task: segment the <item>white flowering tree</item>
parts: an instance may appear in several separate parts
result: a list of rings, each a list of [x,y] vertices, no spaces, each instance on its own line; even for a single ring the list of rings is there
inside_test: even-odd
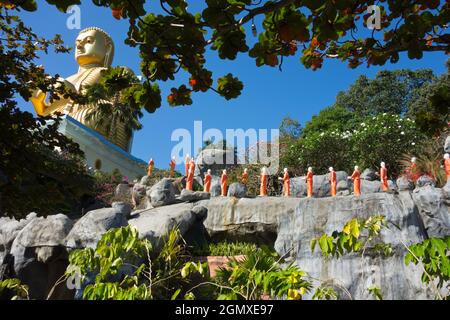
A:
[[[426,138],[417,129],[415,122],[408,118],[403,118],[399,115],[385,114],[372,117],[367,117],[351,129],[345,130],[331,129],[320,132],[312,132],[303,136],[288,148],[289,166],[299,168],[304,172],[308,166],[313,166],[316,174],[328,172],[328,167],[332,166],[337,170],[344,170],[350,173],[355,165],[365,168],[379,168],[380,162],[384,161],[388,166],[389,174],[396,176],[401,172],[400,161],[405,154],[414,154],[417,149],[417,145]]]
[[[352,143],[352,156],[358,161],[358,165],[363,168],[379,168],[381,160],[387,164],[390,174],[397,176],[401,171],[400,161],[404,154],[414,154],[417,149],[417,144],[425,138],[422,133],[418,130],[414,121],[409,118],[403,118],[399,115],[388,114],[384,113],[370,118],[367,118],[365,122],[361,123],[360,128],[355,129],[351,139]]]

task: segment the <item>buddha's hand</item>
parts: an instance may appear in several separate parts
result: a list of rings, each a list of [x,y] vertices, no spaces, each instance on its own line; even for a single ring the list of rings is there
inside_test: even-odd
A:
[[[47,106],[45,101],[47,96],[46,93],[39,89],[32,91],[31,101],[34,107],[37,114],[41,116],[45,116],[45,111],[48,106]]]

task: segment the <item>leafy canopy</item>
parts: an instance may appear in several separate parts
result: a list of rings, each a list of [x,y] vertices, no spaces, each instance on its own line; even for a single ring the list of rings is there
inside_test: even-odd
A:
[[[217,78],[217,86],[213,87],[214,75],[206,66],[207,48],[217,52],[220,59],[234,60],[239,53],[248,53],[258,66],[281,67],[284,59],[290,56],[297,56],[303,65],[314,70],[321,67],[325,59],[339,59],[354,68],[363,63],[369,65],[383,65],[387,62],[397,63],[400,52],[407,52],[409,59],[420,59],[424,52],[437,51],[448,52],[450,39],[446,29],[450,16],[450,5],[448,1],[384,1],[375,3],[380,7],[380,28],[367,33],[367,21],[373,18],[368,9],[376,1],[348,0],[337,1],[327,0],[265,0],[261,1],[243,0],[206,0],[200,12],[192,12],[184,0],[159,0],[163,14],[159,14],[155,2],[142,0],[92,0],[95,5],[108,8],[116,19],[129,19],[129,30],[125,42],[130,46],[139,48],[141,60],[140,68],[147,84],[141,90],[141,95],[152,97],[159,94],[151,82],[173,80],[181,68],[190,75],[189,82],[172,88],[167,100],[171,106],[192,104],[191,92],[212,90],[229,100],[240,95],[244,85],[231,73]],[[8,0],[5,9],[35,11],[38,7],[35,0]],[[46,1],[64,12],[71,5],[80,4],[81,0]],[[153,105],[146,108],[152,110],[158,108],[160,99],[150,99]],[[250,43],[247,33],[251,31],[258,41]]]

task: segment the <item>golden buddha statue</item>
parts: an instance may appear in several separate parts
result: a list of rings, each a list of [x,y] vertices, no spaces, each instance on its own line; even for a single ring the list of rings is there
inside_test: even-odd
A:
[[[102,29],[95,27],[91,27],[81,31],[76,39],[75,46],[75,58],[80,68],[77,73],[64,79],[62,78],[58,79],[58,83],[65,86],[69,89],[81,94],[85,93],[87,87],[99,82],[102,76],[102,72],[111,66],[114,54],[114,44],[111,37]],[[55,100],[51,103],[46,102],[47,97],[47,93],[37,89],[33,94],[31,100],[36,112],[40,116],[47,116],[57,113],[66,114],[88,127],[97,131],[110,141],[126,151],[130,151],[131,135],[126,133],[123,125],[116,129],[119,131],[114,134],[110,134],[103,129],[94,125],[93,121],[87,120],[87,116],[95,107],[95,105],[80,105],[69,99],[59,96],[60,100]]]

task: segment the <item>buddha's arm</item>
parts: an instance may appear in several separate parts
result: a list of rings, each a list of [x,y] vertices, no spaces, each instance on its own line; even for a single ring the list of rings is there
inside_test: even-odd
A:
[[[47,103],[46,102],[47,93],[42,91],[43,90],[37,90],[32,93],[32,97],[30,99],[34,107],[37,114],[37,115],[42,116],[46,116],[51,113],[53,108],[51,108],[51,105]],[[59,78],[57,83],[54,86],[55,89],[63,85],[64,86],[68,89],[75,92],[76,90],[73,84],[70,82],[62,78]]]

